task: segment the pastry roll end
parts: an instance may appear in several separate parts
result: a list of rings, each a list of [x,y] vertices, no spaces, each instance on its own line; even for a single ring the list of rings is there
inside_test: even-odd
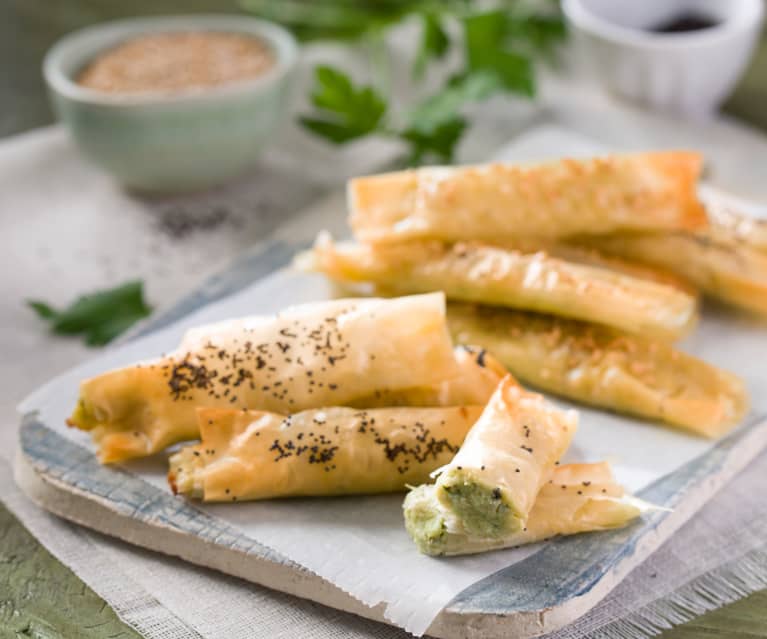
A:
[[[497,538],[506,534],[520,530],[523,526],[526,518],[524,512],[516,505],[508,491],[502,490],[501,487],[488,484],[477,469],[468,469],[458,466],[445,472],[440,478],[439,499],[459,517],[464,527],[480,537]]]
[[[539,492],[524,528],[498,537],[486,537],[467,531],[458,517],[438,499],[436,485],[420,485],[408,494],[403,505],[406,529],[421,553],[434,556],[469,554],[533,543],[558,536],[623,527],[647,511],[655,509],[651,504],[627,494],[616,481],[607,462],[588,464],[573,464],[560,466],[555,469],[549,482],[545,483]]]
[[[200,500],[204,495],[203,484],[203,473],[204,467],[199,446],[188,446],[181,449],[169,458],[169,470],[167,474],[167,480],[174,494],[183,494]]]
[[[394,227],[406,235],[409,229],[398,227],[409,215],[415,204],[418,188],[418,172],[411,170],[350,179],[347,189],[347,199],[349,206],[349,223],[356,236],[371,241],[386,240],[388,235],[387,229]]]
[[[545,401],[542,396],[524,391],[509,374],[501,382],[455,458],[444,468],[437,481],[437,497],[444,506],[453,513],[467,532],[483,538],[499,538],[518,531],[524,527],[538,489],[568,446],[577,428],[577,413],[559,411]]]
[[[174,442],[196,437],[196,430],[184,429],[184,419],[170,419],[161,408],[164,404],[159,400],[169,394],[165,368],[163,362],[154,362],[149,364],[120,369],[84,381],[80,387],[80,395],[74,411],[67,421],[67,425],[89,432],[98,449],[98,458],[103,463],[111,463],[152,454]],[[183,406],[177,405],[177,411],[183,411]]]
[[[697,183],[703,168],[703,158],[701,154],[689,151],[661,151],[650,153],[645,155],[651,165],[657,168],[660,174],[667,179],[670,196],[678,205],[680,214],[676,220],[676,227],[691,230],[705,228],[708,224],[708,217],[704,207],[697,195]]]
[[[447,512],[439,503],[434,490],[434,485],[425,484],[416,487],[407,494],[403,506],[405,528],[420,552],[428,555],[437,556],[448,554],[449,543],[452,536],[448,534]]]

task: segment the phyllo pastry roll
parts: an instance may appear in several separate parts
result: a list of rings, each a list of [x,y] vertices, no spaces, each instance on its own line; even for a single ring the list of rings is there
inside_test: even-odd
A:
[[[555,258],[545,252],[525,253],[515,250],[474,243],[443,244],[439,242],[412,242],[382,245],[344,243],[335,244],[329,236],[322,234],[311,252],[299,257],[297,263],[299,267],[320,272],[340,282],[370,282],[394,294],[413,293],[441,290],[452,300],[469,301],[548,313],[605,324],[631,332],[672,340],[682,336],[691,330],[697,320],[697,303],[695,297],[673,286],[616,272],[611,270]]]
[[[378,390],[372,395],[349,402],[350,406],[364,408],[401,406],[417,406],[421,407],[440,406],[483,405],[487,403],[503,377],[509,372],[499,361],[484,348],[459,344],[454,349],[455,358],[459,373],[454,377],[435,385],[397,390]]]
[[[459,374],[445,320],[445,303],[442,293],[393,299],[349,299],[295,306],[278,314],[229,321],[190,330],[176,351],[156,360],[109,372],[83,382],[70,425],[90,431],[98,446],[100,459],[107,463],[158,452],[173,443],[198,438],[198,428],[195,408],[201,406],[267,410],[288,413],[315,407],[343,404],[382,391],[434,385]]]
[[[566,159],[534,165],[491,164],[471,167],[430,167],[353,179],[348,184],[350,223],[356,237],[364,241],[383,242],[407,239],[437,239],[447,241],[474,240],[497,242],[521,237],[560,238],[583,234],[601,234],[620,231],[685,229],[697,228],[706,225],[705,214],[696,194],[696,186],[702,164],[701,155],[692,152],[671,151],[620,155],[582,160]]]
[[[589,464],[570,464],[557,467],[549,480],[540,489],[524,528],[500,537],[482,537],[468,533],[462,525],[462,521],[436,497],[436,487],[432,484],[418,486],[407,495],[403,505],[406,529],[422,553],[430,555],[462,555],[528,544],[558,536],[623,527],[646,511],[653,508],[650,504],[628,495],[616,481],[608,464],[604,462]]]
[[[556,463],[567,449],[577,427],[577,412],[557,410],[540,395],[526,391],[509,375],[503,379],[452,461],[440,470],[436,483],[436,494],[441,503],[453,513],[467,533],[483,537],[498,538],[524,528],[539,489],[549,478]]]
[[[402,491],[406,486],[427,481],[429,473],[448,462],[456,452],[482,409],[479,405],[437,408],[384,408],[365,410],[337,407],[304,411],[287,416],[268,412],[225,409],[199,409],[201,443],[183,448],[171,457],[168,479],[174,491],[207,501],[255,500],[281,497],[368,494]]]
[[[632,277],[643,279],[673,287],[693,297],[697,298],[699,294],[698,288],[686,279],[672,272],[658,267],[633,260],[629,260],[601,252],[593,248],[560,242],[547,245],[544,250],[554,257],[562,259],[567,261],[610,270]],[[537,250],[542,250],[540,245]]]
[[[491,350],[510,371],[521,380],[543,390],[558,394],[580,402],[667,423],[709,437],[720,436],[739,423],[748,410],[749,400],[744,383],[736,376],[661,342],[630,335],[604,327],[548,316],[466,304],[450,304],[448,310],[448,322],[454,338],[480,344]]]
[[[680,275],[712,297],[740,308],[767,316],[767,248],[766,244],[767,224],[729,211],[719,211],[711,216],[711,228],[691,232],[620,234],[583,240],[605,252],[668,270]]]
[[[705,202],[710,225],[706,230],[709,236],[723,242],[748,246],[757,251],[767,254],[767,219],[759,218],[740,212],[728,204],[718,201],[715,194],[712,199]]]

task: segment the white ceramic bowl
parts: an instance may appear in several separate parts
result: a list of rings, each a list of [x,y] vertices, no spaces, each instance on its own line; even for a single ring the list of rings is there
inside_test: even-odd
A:
[[[718,107],[731,92],[749,60],[761,28],[764,10],[763,0],[563,0],[563,7],[579,56],[607,87],[620,95],[654,107],[694,116],[706,115]],[[679,33],[656,33],[650,29],[686,13],[694,13],[712,18],[717,24],[709,28]]]
[[[94,162],[129,187],[151,191],[179,191],[201,189],[224,182],[245,172],[254,162],[287,113],[287,95],[291,76],[297,60],[297,45],[290,33],[275,24],[242,15],[195,15],[121,20],[89,27],[65,36],[45,56],[43,70],[56,112],[84,153]],[[133,37],[148,33],[207,30],[241,33],[260,38],[270,46],[276,57],[275,66],[259,78],[214,88],[167,95],[158,94],[124,95],[99,92],[79,85],[74,78],[83,66],[99,53]]]

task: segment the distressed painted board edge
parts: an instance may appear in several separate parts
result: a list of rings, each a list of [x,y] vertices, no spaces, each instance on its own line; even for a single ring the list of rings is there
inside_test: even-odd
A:
[[[454,599],[435,620],[427,633],[444,639],[505,637],[512,631],[516,637],[531,637],[555,630],[588,611],[693,514],[767,444],[767,423],[762,416],[716,445],[711,451],[643,490],[641,496],[673,511],[657,511],[629,528],[554,540],[542,551],[471,586]],[[69,520],[135,544],[358,615],[385,622],[382,605],[369,608],[335,586],[259,544],[220,519],[201,512],[184,499],[174,497],[126,471],[101,466],[91,451],[70,441],[29,417],[22,423],[20,447],[14,472],[20,488],[40,506]],[[562,565],[572,566],[575,557],[582,564],[562,579]]]

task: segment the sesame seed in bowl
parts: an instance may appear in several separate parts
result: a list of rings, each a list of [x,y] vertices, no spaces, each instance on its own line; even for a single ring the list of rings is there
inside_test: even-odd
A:
[[[130,39],[96,56],[77,76],[77,82],[83,87],[109,93],[174,93],[206,89],[254,79],[266,73],[275,63],[274,51],[261,39],[250,35],[227,32],[205,31],[190,31],[149,34]]]

